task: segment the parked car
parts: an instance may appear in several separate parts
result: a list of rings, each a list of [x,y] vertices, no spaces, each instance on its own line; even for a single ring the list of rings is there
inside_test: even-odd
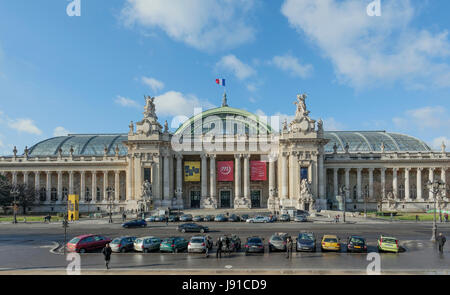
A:
[[[228,219],[228,221],[233,222],[237,222],[241,221],[241,219],[238,215],[234,214],[232,214]]]
[[[200,225],[195,223],[186,223],[178,226],[177,225],[177,230],[184,233],[187,232],[198,232],[202,233],[210,231],[209,230],[209,228],[205,226]]]
[[[151,216],[147,218],[145,218],[146,223],[147,222],[155,222],[157,217],[158,216]]]
[[[294,221],[297,222],[307,222],[307,216],[303,214],[298,214],[300,215],[296,215],[294,218]]]
[[[149,236],[145,237],[137,238],[134,242],[134,249],[135,251],[147,253],[153,251],[158,251],[160,247],[161,241],[162,240],[158,238],[153,236]]]
[[[228,219],[225,215],[221,214],[217,215],[216,214],[216,218],[215,216],[214,221],[219,222],[224,222],[228,221]]]
[[[357,236],[351,236],[348,238],[347,245],[347,252],[367,252],[367,247],[365,239],[361,237]]]
[[[75,237],[69,241],[66,245],[69,252],[85,253],[89,251],[100,249],[104,248],[106,244],[110,243],[111,239],[105,237],[100,235],[89,234],[87,235],[82,235]]]
[[[299,233],[297,238],[296,245],[296,251],[310,251],[315,252],[316,250],[316,238],[313,232],[303,232]]]
[[[171,222],[177,222],[179,221],[179,217],[175,215],[170,215],[168,221]]]
[[[240,250],[241,248],[241,242],[240,238],[236,235],[232,234],[234,235],[225,235],[220,237],[220,238],[222,241],[222,250],[225,251],[227,250],[226,245],[226,240],[228,237],[229,241],[229,248],[230,252],[236,252]]]
[[[130,251],[134,249],[134,242],[137,238],[133,236],[122,236],[124,237],[120,237],[113,239],[110,243],[110,245],[112,252],[120,252],[122,253]]]
[[[283,214],[279,217],[279,221],[285,222],[289,222],[290,220],[290,215],[288,214]]]
[[[182,222],[192,221],[192,217],[193,218],[191,214],[187,214],[183,215],[178,219]]]
[[[204,221],[209,222],[214,221],[214,216],[212,215],[207,215],[204,217]]]
[[[243,222],[247,222],[245,221],[250,218],[248,214],[243,214],[241,217],[241,221]]]
[[[377,245],[379,252],[385,252],[383,251],[389,252],[399,253],[399,244],[398,239],[397,239],[393,237],[389,237],[381,235],[379,239],[377,241]]]
[[[200,252],[202,253],[206,252],[207,247],[208,248],[211,249],[210,243],[206,237],[202,236],[195,236],[191,238],[188,244],[188,253],[196,252]]]
[[[323,252],[328,251],[335,251],[339,252],[341,249],[341,247],[339,239],[336,235],[324,235],[321,242],[321,248]]]
[[[171,237],[163,240],[160,245],[160,251],[163,252],[168,252],[177,253],[186,250],[188,246],[188,241],[182,237]]]
[[[266,223],[271,222],[270,218],[266,216],[255,216],[257,217],[250,218],[246,220],[246,222],[251,223]]]
[[[270,222],[276,222],[278,218],[276,217],[278,216],[272,215],[270,216],[269,217]]]
[[[204,220],[203,216],[197,215],[198,216],[194,216],[192,220],[195,222],[200,222]]]
[[[263,239],[259,237],[251,237],[247,238],[247,241],[244,246],[245,250],[245,255],[247,255],[250,253],[264,253],[264,248]]]
[[[135,227],[146,227],[147,225],[146,221],[142,219],[135,219],[137,220],[132,220],[124,223],[123,222],[122,227],[126,228]]]
[[[155,219],[156,222],[165,222],[166,220],[166,216],[164,215],[159,215],[161,216],[157,216]]]
[[[268,250],[269,252],[278,251],[286,251],[287,238],[290,236],[286,233],[276,233],[270,237],[268,244]]]

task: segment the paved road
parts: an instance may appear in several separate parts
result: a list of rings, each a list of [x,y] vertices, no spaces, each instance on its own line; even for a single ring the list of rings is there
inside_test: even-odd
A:
[[[427,273],[436,271],[446,273],[450,272],[450,251],[448,244],[443,256],[438,253],[433,243],[429,243],[430,233],[430,224],[385,223],[381,224],[337,224],[291,223],[257,224],[235,223],[202,223],[210,227],[211,231],[210,235],[215,239],[220,235],[227,233],[237,234],[244,241],[248,236],[257,235],[264,237],[266,243],[273,232],[286,232],[294,236],[301,230],[314,231],[318,237],[328,233],[336,234],[344,241],[349,234],[358,234],[367,238],[370,250],[376,251],[376,239],[381,233],[398,237],[405,252],[397,254],[381,253],[381,270],[401,272],[418,270]],[[323,253],[319,251],[315,253],[294,253],[292,259],[286,259],[283,253],[275,253],[246,256],[242,253],[234,253],[221,259],[216,259],[213,255],[208,258],[198,254],[167,254],[155,253],[143,254],[137,253],[113,254],[112,265],[116,270],[140,271],[151,270],[155,271],[196,270],[209,270],[214,271],[227,269],[240,270],[250,270],[335,271],[364,271],[369,263],[365,254],[335,253]],[[64,238],[64,231],[59,222],[51,224],[0,224],[0,252],[1,270],[64,270],[68,263],[63,255],[54,254],[49,251],[56,246],[54,242],[63,244]],[[98,233],[112,238],[123,235],[133,235],[137,236],[154,235],[162,238],[177,235],[188,238],[195,234],[189,233],[183,234],[176,232],[176,224],[171,223],[167,226],[163,223],[150,224],[147,228],[124,229],[118,224],[109,224],[81,222],[69,225],[68,238],[85,233]],[[102,270],[104,266],[101,254],[97,253],[81,254],[81,270]],[[440,229],[446,236],[450,236],[450,225],[440,225]]]

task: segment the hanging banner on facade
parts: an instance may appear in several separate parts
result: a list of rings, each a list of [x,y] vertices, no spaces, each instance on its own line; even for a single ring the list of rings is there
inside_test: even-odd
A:
[[[234,172],[233,166],[234,168],[234,162],[232,161],[218,161],[217,164],[217,180],[220,181],[232,181],[234,180],[233,175],[233,170]]]
[[[68,195],[68,220],[71,221],[75,220],[79,220],[79,195]]]
[[[267,175],[266,162],[258,161],[250,161],[250,171],[251,181],[266,181],[267,179]]]
[[[199,182],[200,180],[200,167],[201,163],[198,161],[185,161],[184,164],[184,180],[187,182]]]

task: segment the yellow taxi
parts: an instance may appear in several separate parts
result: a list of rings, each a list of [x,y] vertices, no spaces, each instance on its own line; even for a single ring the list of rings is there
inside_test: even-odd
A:
[[[321,247],[322,251],[335,251],[339,252],[341,250],[341,246],[339,240],[339,238],[335,235],[324,235],[321,242]]]

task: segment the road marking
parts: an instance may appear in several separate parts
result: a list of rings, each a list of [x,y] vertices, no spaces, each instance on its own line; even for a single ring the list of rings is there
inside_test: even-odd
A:
[[[231,269],[232,267],[232,265],[226,265],[225,268],[227,269]]]

